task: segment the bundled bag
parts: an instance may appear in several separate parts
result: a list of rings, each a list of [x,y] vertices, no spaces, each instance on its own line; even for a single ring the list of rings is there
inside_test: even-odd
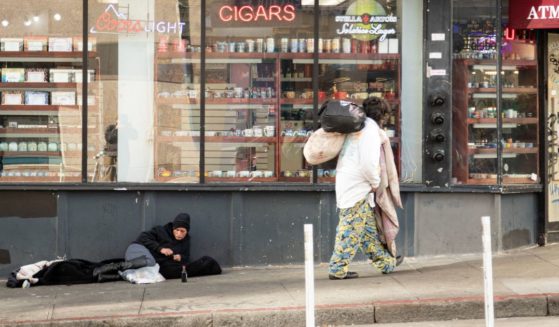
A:
[[[317,165],[326,162],[336,157],[342,149],[346,136],[345,134],[334,132],[326,132],[322,127],[311,134],[304,146],[303,153],[305,158],[310,165]]]
[[[356,104],[348,101],[340,100],[330,100],[323,104],[319,112],[321,127],[327,132],[334,132],[347,134],[359,131],[364,128],[366,116],[364,110]]]

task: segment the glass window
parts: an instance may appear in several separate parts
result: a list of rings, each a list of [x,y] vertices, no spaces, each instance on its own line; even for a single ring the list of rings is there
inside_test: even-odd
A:
[[[535,31],[508,29],[508,1],[503,1],[501,53],[497,54],[495,15],[495,2],[479,3],[473,4],[454,1],[454,52],[453,75],[453,172],[454,182],[461,184],[498,184],[499,173],[504,184],[526,184],[535,183],[540,180],[538,142],[539,135],[538,128],[539,115],[538,100],[538,85]],[[502,63],[500,71],[497,66],[497,55],[501,55]],[[500,101],[496,98],[499,90],[501,92]],[[499,114],[501,119],[501,125],[497,126]]]
[[[400,158],[401,140],[400,135],[400,42],[401,38],[400,27],[400,1],[374,1],[358,0],[353,2],[331,5],[331,1],[319,1],[320,6],[319,37],[318,47],[319,57],[319,106],[328,99],[343,99],[361,104],[363,100],[370,96],[382,97],[390,103],[392,111],[383,127],[391,139],[398,169],[400,170]],[[318,172],[319,182],[334,182],[336,159],[319,166]]]
[[[313,6],[302,7],[299,1],[207,1],[205,89],[205,166],[208,183],[241,182],[310,181],[310,169],[306,165],[301,152],[308,133],[313,128],[307,123],[312,121],[312,84]]]
[[[501,84],[502,84],[501,110],[502,116],[502,137],[501,141],[503,145],[501,157],[502,163],[503,184],[529,184],[541,182],[541,174],[539,170],[539,115],[540,111],[538,107],[538,75],[536,35],[536,30],[516,30],[508,27],[508,1],[503,1],[502,18],[503,23]]]
[[[498,171],[497,166],[497,146],[499,141],[497,130],[497,83],[495,10],[496,6],[495,1],[475,2],[453,1],[453,79],[452,83],[453,91],[453,182],[460,184],[496,184]]]
[[[154,3],[131,1],[104,2],[90,2],[89,37],[94,49],[90,56],[90,69],[96,72],[95,79],[90,85],[88,123],[91,127],[88,140],[91,151],[89,159],[88,173],[90,181],[99,182],[117,181],[122,182],[162,182],[195,183],[199,181],[200,122],[200,1],[176,0],[162,0]]]
[[[82,114],[80,93],[81,87],[82,51],[79,47],[79,41],[82,34],[82,1],[16,1],[8,0],[2,2],[2,12],[0,16],[0,53],[1,71],[0,94],[0,182],[27,182],[31,183],[52,182],[81,182]]]

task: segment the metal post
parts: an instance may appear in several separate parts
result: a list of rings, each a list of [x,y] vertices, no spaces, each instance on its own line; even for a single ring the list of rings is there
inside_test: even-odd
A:
[[[481,217],[482,227],[483,258],[484,285],[485,303],[485,315],[486,327],[494,327],[494,309],[493,288],[492,265],[491,235],[490,219],[489,215]]]
[[[313,233],[313,224],[304,224],[304,240],[305,262],[305,278],[306,300],[306,327],[315,327],[315,315],[314,308],[315,310],[314,283],[314,268]]]

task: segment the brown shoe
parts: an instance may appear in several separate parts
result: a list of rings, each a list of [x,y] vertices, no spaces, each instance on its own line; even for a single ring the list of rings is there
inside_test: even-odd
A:
[[[330,274],[329,277],[330,280],[334,280],[351,279],[358,278],[359,276],[357,272],[347,272],[347,274],[343,277],[337,277],[334,275]]]

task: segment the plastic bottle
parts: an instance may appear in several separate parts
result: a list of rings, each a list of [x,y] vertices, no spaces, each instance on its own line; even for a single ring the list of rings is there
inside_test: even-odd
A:
[[[181,280],[183,283],[187,282],[187,272],[185,267],[183,264],[182,269],[181,276]]]

